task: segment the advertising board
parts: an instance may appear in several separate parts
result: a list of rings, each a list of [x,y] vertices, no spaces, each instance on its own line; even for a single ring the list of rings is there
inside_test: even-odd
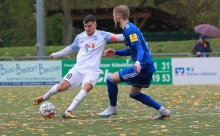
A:
[[[61,78],[61,72],[62,70],[61,65],[61,61],[7,61],[5,62],[0,62],[0,85],[3,86],[8,86],[15,85],[13,86],[20,85],[52,85],[59,82]]]
[[[131,59],[118,59],[114,60],[101,60],[101,64],[100,66],[101,72],[97,85],[105,85],[106,80],[107,76],[111,74],[120,70],[120,69],[129,67],[133,64],[132,63]],[[171,59],[154,59],[154,64],[157,70],[154,74],[152,80],[152,84],[172,84],[172,74]],[[63,68],[62,72],[62,76],[66,76],[65,75],[68,71],[68,70],[72,68],[76,62],[76,61],[69,60],[66,60],[62,61],[62,68]]]
[[[173,58],[172,61],[173,80],[173,84],[219,84],[220,82],[220,58],[177,58]]]

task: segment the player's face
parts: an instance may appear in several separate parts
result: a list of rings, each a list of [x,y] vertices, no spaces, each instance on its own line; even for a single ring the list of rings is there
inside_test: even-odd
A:
[[[113,13],[113,19],[115,23],[115,27],[120,27],[120,16],[118,15],[114,12]]]
[[[90,36],[94,33],[97,26],[96,22],[87,22],[89,23],[84,23],[84,28],[88,36]]]

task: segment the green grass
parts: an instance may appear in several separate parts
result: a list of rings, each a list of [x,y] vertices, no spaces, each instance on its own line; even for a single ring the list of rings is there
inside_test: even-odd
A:
[[[187,41],[176,41],[156,42],[149,42],[149,45],[152,53],[190,53],[193,57],[192,50],[193,48],[195,43],[199,41],[197,40],[189,40]],[[18,60],[19,57],[24,56],[37,56],[37,51],[35,46],[29,46],[25,47],[20,47],[0,48],[0,57],[3,56],[10,56],[14,58],[16,60]],[[220,52],[220,38],[216,38],[216,39],[211,38],[206,40],[209,41],[213,52]],[[52,53],[60,50],[64,48],[66,46],[45,46],[45,56],[49,56]],[[114,44],[107,44],[106,48],[121,49],[125,48],[125,45],[122,43],[117,43],[119,44],[112,43]],[[75,52],[69,55],[73,60],[78,52]],[[178,57],[188,57],[186,56],[175,56]],[[160,56],[163,57],[172,57],[170,56]],[[159,56],[154,56],[157,57]],[[107,58],[102,58],[105,59]]]
[[[1,87],[0,96],[1,97],[0,102],[0,134],[3,136],[28,136],[32,135],[55,136],[67,135],[82,136],[141,136],[145,135],[166,136],[216,136],[220,134],[220,105],[219,94],[220,85],[189,85],[179,86],[169,85],[165,86],[153,85],[147,89],[143,89],[143,92],[148,94],[151,96],[163,105],[171,110],[172,114],[169,119],[156,121],[151,119],[151,118],[158,113],[153,108],[147,107],[136,101],[128,97],[128,86],[123,85],[119,86],[118,103],[118,114],[119,115],[107,118],[100,118],[97,114],[105,109],[108,105],[108,99],[106,90],[106,86],[96,86],[90,93],[84,102],[75,110],[75,115],[79,118],[75,119],[63,120],[62,115],[63,113],[69,105],[74,97],[79,91],[79,87],[59,94],[51,97],[48,101],[53,103],[57,108],[57,112],[55,117],[51,119],[42,119],[38,111],[39,106],[33,106],[32,101],[37,97],[47,92],[50,87],[34,86],[36,87]]]

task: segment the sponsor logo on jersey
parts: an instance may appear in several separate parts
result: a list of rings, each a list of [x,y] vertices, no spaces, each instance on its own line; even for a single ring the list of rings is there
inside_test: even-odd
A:
[[[129,34],[130,41],[133,42],[138,41],[138,38],[136,34],[131,34],[130,36]]]
[[[91,44],[85,44],[86,53],[87,52],[88,52],[89,49],[94,50],[95,46],[95,44],[93,43]]]

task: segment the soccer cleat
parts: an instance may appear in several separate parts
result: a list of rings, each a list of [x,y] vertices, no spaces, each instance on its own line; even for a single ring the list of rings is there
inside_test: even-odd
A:
[[[99,116],[104,117],[108,117],[112,115],[117,115],[117,108],[112,106],[109,106],[107,109],[100,113],[99,112]]]
[[[70,111],[67,111],[67,112],[63,114],[63,118],[65,118],[76,119],[77,117],[73,115],[74,114]]]
[[[165,118],[170,116],[170,110],[166,109],[162,110],[164,111],[157,113],[159,114],[152,119],[156,120],[161,120]]]
[[[42,102],[46,100],[43,100],[43,96],[42,96],[38,97],[38,98],[34,100],[33,104],[36,105],[38,105]]]

